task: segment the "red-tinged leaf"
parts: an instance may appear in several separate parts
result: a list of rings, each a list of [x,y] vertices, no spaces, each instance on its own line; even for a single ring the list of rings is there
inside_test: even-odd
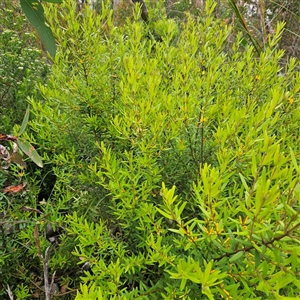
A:
[[[12,193],[14,194],[20,192],[26,185],[26,181],[25,183],[15,186],[12,185],[7,187],[3,189],[3,193]]]
[[[18,143],[19,148],[37,165],[40,167],[43,167],[43,164],[41,159],[39,155],[35,149],[29,142],[22,140],[19,139],[17,143]]]
[[[26,211],[33,212],[40,214],[43,214],[42,211],[41,211],[37,209],[26,206],[22,206],[21,209],[22,211]]]
[[[23,159],[23,157],[18,153],[16,153],[12,155],[11,158],[11,162],[12,162],[16,163],[20,165],[24,168],[28,167],[27,166]]]
[[[0,141],[17,141],[18,138],[14,136],[0,133]]]

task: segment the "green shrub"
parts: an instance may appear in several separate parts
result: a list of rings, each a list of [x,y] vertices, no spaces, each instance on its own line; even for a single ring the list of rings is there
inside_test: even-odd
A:
[[[37,207],[37,198],[42,180],[40,170],[36,171],[28,161],[26,171],[23,165],[14,164],[16,161],[20,163],[18,156],[14,156],[14,160],[9,169],[2,169],[3,165],[2,154],[0,158],[0,233],[0,298],[7,299],[7,283],[14,291],[14,296],[18,299],[30,298],[33,294],[32,281],[37,282],[36,277],[31,270],[39,270],[39,263],[37,258],[33,258],[26,244],[26,240],[18,237],[24,229],[32,232],[38,218]],[[14,1],[5,1],[0,2],[0,130],[0,134],[13,134],[17,132],[19,126],[13,127],[21,124],[28,104],[27,97],[35,95],[35,99],[39,99],[38,83],[45,82],[49,67],[36,45],[36,37],[24,19],[19,7]],[[12,154],[12,143],[1,140],[1,150],[6,149]],[[18,193],[4,191],[9,187],[22,187]],[[31,240],[33,235],[29,235]]]
[[[44,82],[48,71],[48,66],[45,61],[41,56],[41,51],[37,49],[35,36],[29,28],[18,6],[8,1],[2,1],[1,8],[3,11],[0,16],[0,90],[0,103],[1,107],[0,122],[0,130],[4,133],[11,133],[13,125],[21,123],[27,106],[26,100],[28,96],[38,95],[36,84],[39,82]]]
[[[29,137],[48,153],[43,159],[55,165],[56,183],[53,192],[41,209],[46,222],[64,228],[60,244],[55,247],[48,262],[52,272],[58,270],[68,288],[81,284],[75,299],[297,299],[299,295],[299,205],[300,193],[299,110],[300,74],[294,70],[299,63],[292,59],[282,71],[278,63],[284,52],[275,48],[282,29],[281,23],[261,57],[256,58],[252,47],[241,52],[239,36],[228,52],[227,38],[231,29],[212,17],[213,5],[208,0],[205,18],[193,19],[189,17],[181,24],[165,19],[146,25],[139,21],[128,22],[122,27],[114,27],[110,10],[103,4],[100,16],[87,9],[80,14],[76,14],[74,5],[67,2],[60,7],[53,7],[47,13],[58,42],[58,51],[47,86],[40,87],[44,100],[38,101],[33,97],[30,101],[34,118],[30,127],[37,133]],[[44,252],[48,244],[40,233],[40,249],[36,245],[36,239],[31,238],[35,227],[28,227],[18,238],[19,243],[26,240],[29,253],[33,256]],[[161,37],[155,41],[149,31],[153,31]],[[66,274],[73,268],[73,276]],[[44,223],[37,228],[42,232]],[[73,266],[75,260],[80,267]]]

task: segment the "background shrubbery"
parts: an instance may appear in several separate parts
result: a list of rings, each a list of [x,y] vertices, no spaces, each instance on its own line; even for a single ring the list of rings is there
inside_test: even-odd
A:
[[[38,96],[39,93],[36,84],[40,82],[44,83],[48,72],[48,67],[45,61],[42,57],[41,52],[36,46],[36,38],[32,31],[24,21],[24,17],[19,7],[11,1],[4,1],[0,6],[1,10],[0,19],[0,99],[1,110],[0,119],[1,132],[11,132],[13,124],[20,124],[24,116],[27,105],[26,100],[27,96]]]
[[[300,81],[297,61],[291,58],[283,70],[278,63],[285,53],[277,47],[283,27],[280,23],[275,34],[270,36],[263,52],[257,58],[252,47],[246,45],[240,34],[232,41],[232,31],[223,21],[213,17],[214,5],[207,0],[206,12],[197,17],[188,15],[182,23],[168,18],[155,19],[155,10],[148,25],[141,22],[137,10],[135,20],[127,20],[123,26],[115,27],[108,3],[103,3],[100,16],[86,7],[76,14],[75,4],[67,1],[61,6],[46,10],[58,44],[57,54],[46,85],[38,85],[42,100],[34,95],[30,99],[32,116],[27,138],[39,147],[47,172],[43,174],[34,169],[22,170],[22,176],[29,182],[21,197],[1,194],[6,214],[16,221],[6,224],[19,224],[9,235],[2,229],[1,285],[8,284],[18,299],[43,298],[43,256],[50,242],[49,277],[53,276],[56,297],[69,299],[81,299],[297,299],[299,295],[299,204],[300,198],[299,99]],[[40,189],[45,179],[49,184],[42,194]],[[15,174],[21,171],[15,166]]]

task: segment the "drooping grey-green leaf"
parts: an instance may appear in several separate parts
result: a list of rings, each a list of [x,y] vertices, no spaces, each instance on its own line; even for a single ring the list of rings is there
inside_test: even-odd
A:
[[[43,167],[43,163],[40,156],[39,155],[33,146],[27,141],[18,139],[17,143],[19,147],[34,163],[40,167]]]
[[[46,20],[44,14],[44,10],[41,4],[41,3],[36,0],[20,0],[20,3],[23,11],[25,15],[29,21],[31,23],[38,33],[47,50],[53,58],[54,56],[55,58],[56,49],[54,37],[50,28],[46,23]]]
[[[29,119],[29,115],[30,111],[29,107],[28,107],[25,114],[24,118],[21,125],[20,130],[18,134],[19,137],[24,131],[25,130]]]

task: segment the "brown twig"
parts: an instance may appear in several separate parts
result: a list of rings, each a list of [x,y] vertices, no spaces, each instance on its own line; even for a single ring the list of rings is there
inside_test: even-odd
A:
[[[287,230],[282,234],[276,237],[275,237],[268,241],[262,241],[262,243],[261,244],[266,246],[268,247],[277,241],[278,241],[286,237],[290,236],[291,233],[296,230],[300,227],[300,223],[297,223],[296,225],[291,228]],[[234,251],[229,253],[225,253],[222,255],[216,258],[213,259],[216,261],[218,261],[225,257],[229,257],[237,253],[242,251],[244,252],[248,252],[253,249],[254,249],[254,246],[252,245],[249,246],[237,249]]]

